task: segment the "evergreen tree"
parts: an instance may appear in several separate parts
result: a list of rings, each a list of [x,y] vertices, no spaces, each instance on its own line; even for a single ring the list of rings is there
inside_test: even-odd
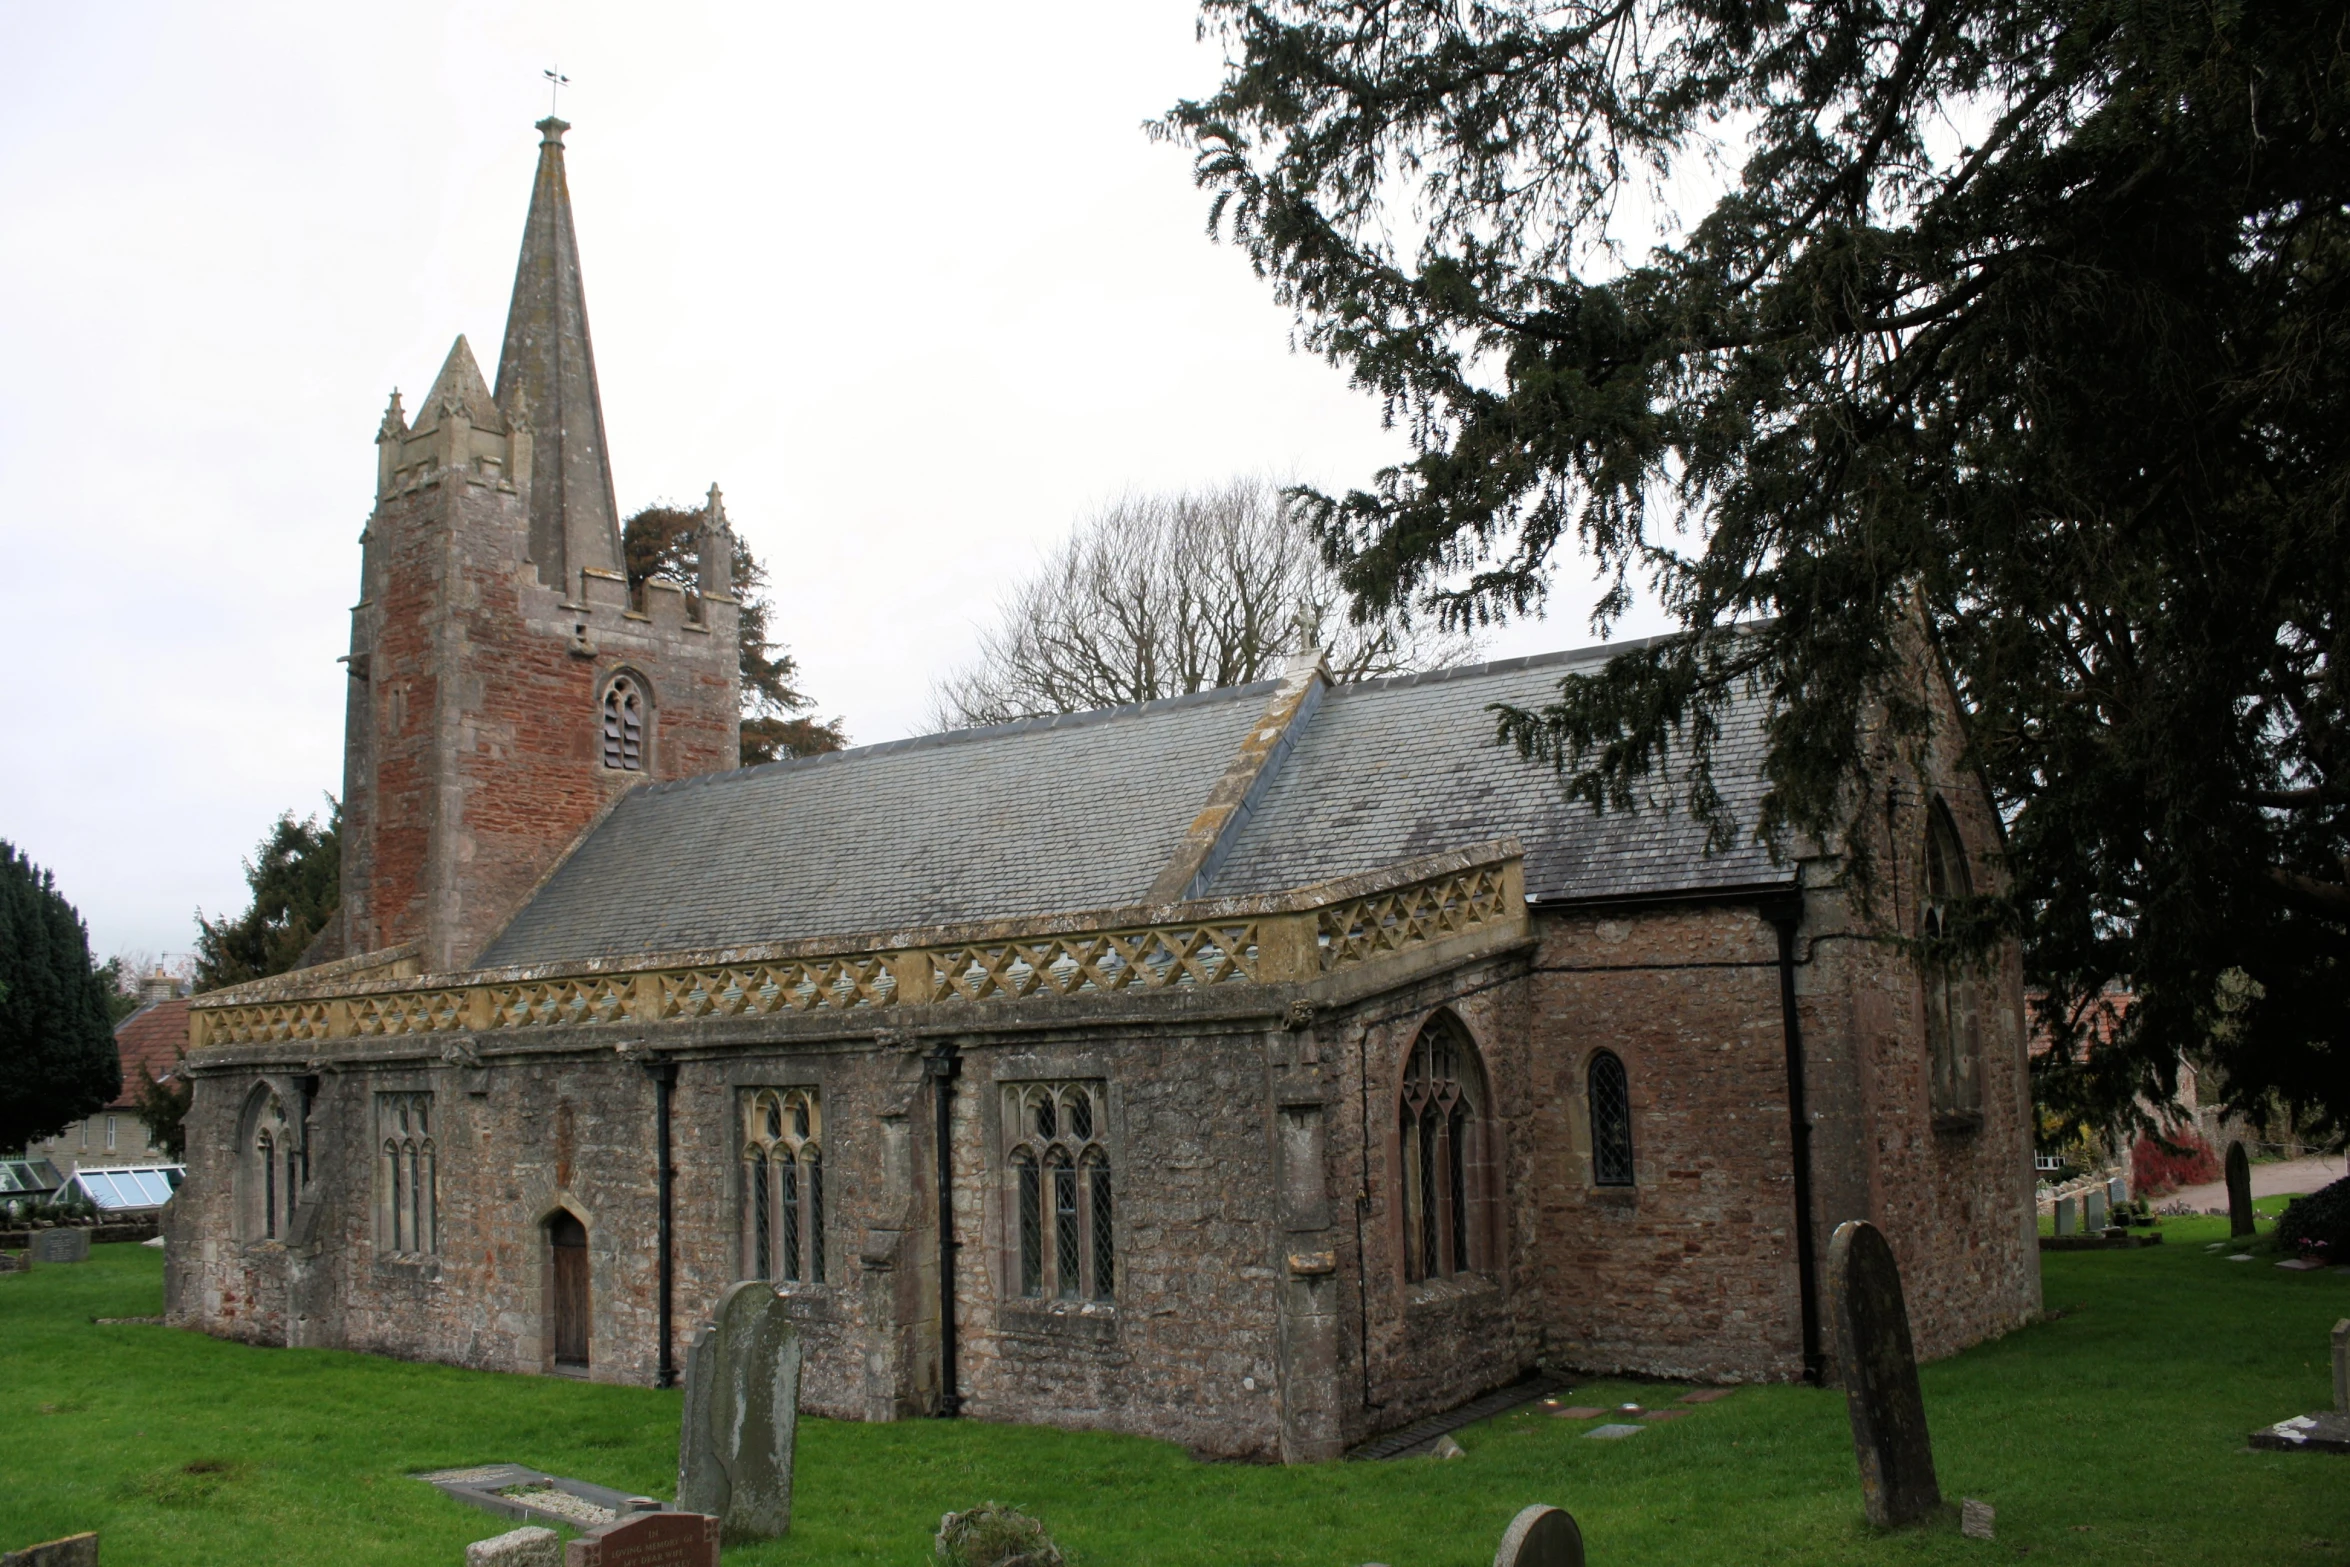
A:
[[[55,890],[53,877],[7,843],[0,840],[0,1150],[14,1151],[63,1129],[111,1102],[121,1090],[121,1076],[104,981],[92,963],[86,930],[74,908]]]
[[[739,535],[734,536],[731,583],[740,606],[738,646],[742,702],[741,761],[745,765],[838,751],[848,743],[840,721],[806,716],[816,701],[798,689],[796,659],[769,638],[772,604],[767,596],[768,574]],[[654,505],[635,513],[624,524],[624,556],[632,596],[655,578],[680,584],[690,591],[699,590],[702,512]]]
[[[2039,1066],[2038,1092],[2060,1131],[2171,1098],[2182,1053],[2216,1067],[2230,1105],[2255,1113],[2282,1102],[2310,1128],[2350,1129],[2350,697],[2339,667],[2350,597],[2350,44],[2341,6],[2307,0],[2009,0],[1395,4],[1340,0],[1207,0],[1230,65],[1217,94],[1173,109],[1160,129],[1192,144],[1216,217],[1298,314],[1302,339],[1384,398],[1418,455],[1351,493],[1306,497],[1360,610],[1411,602],[1471,624],[1533,609],[1559,542],[1580,539],[1610,584],[1603,625],[1645,577],[1685,634],[1614,662],[1500,727],[1596,806],[1627,807],[1665,754],[1694,766],[1685,804],[1725,837],[1842,837],[1865,718],[1914,737],[1926,715],[1889,681],[1909,624],[1926,626],[1962,696],[1972,753],[2008,822],[2013,901],[1969,912],[1978,933],[2020,927],[2060,1043]],[[1769,704],[1768,792],[1758,821],[1726,822],[1707,779],[1728,699],[1751,689]],[[2083,1048],[2099,987],[2127,975],[2141,998],[2110,1047]],[[1675,180],[1711,166],[1723,187],[1677,221]],[[1627,206],[1664,229],[1655,246],[1624,244]]]
[[[303,953],[337,912],[340,892],[339,804],[330,799],[328,820],[295,820],[290,811],[282,814],[244,868],[254,901],[242,915],[210,921],[199,910],[194,987],[200,992],[281,973],[297,966]]]

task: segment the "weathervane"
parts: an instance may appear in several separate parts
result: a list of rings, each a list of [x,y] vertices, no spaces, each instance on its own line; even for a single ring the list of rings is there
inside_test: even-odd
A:
[[[559,68],[549,68],[542,71],[542,76],[550,83],[550,103],[549,118],[557,118],[557,102],[561,87],[568,84],[569,77],[560,73]]]

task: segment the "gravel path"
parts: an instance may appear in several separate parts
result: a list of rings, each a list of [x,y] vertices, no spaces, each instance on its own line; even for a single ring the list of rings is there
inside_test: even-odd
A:
[[[2253,1197],[2309,1193],[2344,1177],[2346,1172],[2344,1156],[2330,1155],[2252,1165],[2249,1172]],[[2169,1201],[2182,1201],[2199,1210],[2225,1208],[2228,1200],[2224,1180],[2180,1189]]]

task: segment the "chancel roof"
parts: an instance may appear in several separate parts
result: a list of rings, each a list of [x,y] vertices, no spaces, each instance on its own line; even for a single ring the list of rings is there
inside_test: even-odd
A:
[[[1742,832],[1740,846],[1710,857],[1704,851],[1705,831],[1685,813],[1680,771],[1655,779],[1643,810],[1599,815],[1566,797],[1557,774],[1495,743],[1495,703],[1533,708],[1553,697],[1563,674],[1599,668],[1620,646],[1534,656],[1331,688],[1232,844],[1207,890],[1213,897],[1304,886],[1435,852],[1514,835],[1524,847],[1527,894],[1539,900],[1697,891],[1791,880],[1792,865],[1773,866],[1767,851]],[[1759,709],[1748,722],[1727,719],[1714,758],[1714,784],[1733,821],[1752,825],[1762,792],[1763,737]]]
[[[624,798],[477,961],[484,967],[588,960],[1142,904],[1265,706],[1274,681],[1126,708],[939,735],[646,787]],[[1290,745],[1229,831],[1203,892],[1218,897],[1283,890],[1382,868],[1414,857],[1515,836],[1524,845],[1527,895],[1538,900],[1704,891],[1788,881],[1794,872],[1749,842],[1711,857],[1672,780],[1658,780],[1653,808],[1601,816],[1566,797],[1554,773],[1494,744],[1493,703],[1540,704],[1572,668],[1599,665],[1615,647],[1333,687],[1295,722]],[[1735,821],[1753,821],[1763,744],[1759,715],[1725,724],[1715,783]]]

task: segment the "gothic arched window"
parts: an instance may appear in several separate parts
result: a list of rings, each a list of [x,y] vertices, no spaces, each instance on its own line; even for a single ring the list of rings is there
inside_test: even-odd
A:
[[[826,1275],[821,1107],[815,1088],[757,1089],[745,1095],[743,1136],[744,1276],[798,1283],[824,1283]]]
[[[602,754],[604,766],[613,770],[642,771],[644,764],[648,704],[644,690],[634,678],[624,674],[613,677],[605,689],[602,708]]]
[[[1004,1121],[1020,1293],[1027,1298],[1113,1300],[1116,1278],[1115,1216],[1111,1160],[1107,1146],[1105,1085],[1098,1081],[1013,1083],[1004,1087]]]
[[[1946,805],[1937,798],[1929,804],[1925,861],[1925,894],[1921,906],[1920,935],[1927,944],[1922,965],[1926,1035],[1931,1066],[1930,1099],[1932,1114],[1955,1125],[1978,1119],[1981,1105],[1978,1030],[1972,962],[1965,954],[1932,946],[1951,937],[1955,905],[1973,892],[1966,852]]]
[[[1473,1040],[1451,1012],[1439,1012],[1424,1025],[1407,1060],[1399,1103],[1398,1121],[1405,1273],[1408,1281],[1450,1277],[1490,1266],[1490,1164],[1483,1072]]]
[[[264,1085],[256,1088],[248,1104],[240,1177],[244,1188],[244,1233],[250,1239],[283,1240],[289,1236],[298,1198],[302,1165],[300,1139],[278,1093]]]
[[[1590,1125],[1593,1184],[1605,1186],[1629,1186],[1635,1184],[1632,1124],[1627,1071],[1619,1057],[1603,1049],[1594,1056],[1587,1071],[1587,1103]]]
[[[378,1149],[378,1242],[390,1254],[408,1256],[437,1252],[437,1156],[433,1137],[431,1094],[419,1092],[389,1092],[376,1095]]]

